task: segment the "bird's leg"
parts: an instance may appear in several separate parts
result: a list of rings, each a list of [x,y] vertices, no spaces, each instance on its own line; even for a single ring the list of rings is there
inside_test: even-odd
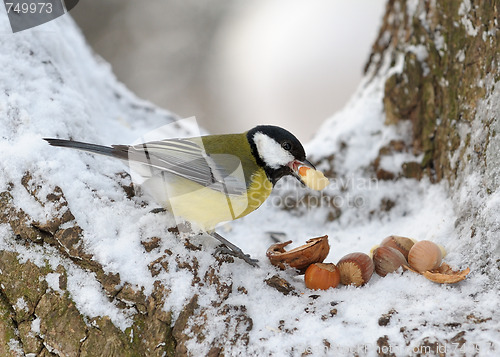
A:
[[[210,235],[221,242],[224,246],[217,249],[220,253],[228,254],[241,259],[252,266],[258,267],[258,260],[250,257],[250,255],[246,254],[238,247],[232,243],[227,240],[216,232],[211,232]]]

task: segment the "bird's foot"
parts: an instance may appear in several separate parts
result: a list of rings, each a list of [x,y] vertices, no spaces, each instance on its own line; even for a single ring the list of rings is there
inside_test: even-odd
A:
[[[210,235],[221,242],[223,245],[217,248],[217,253],[227,254],[241,259],[250,265],[258,268],[258,260],[250,257],[250,255],[246,254],[238,247],[232,243],[227,240],[216,232],[212,232]]]
[[[245,254],[240,248],[239,251],[235,251],[229,248],[225,245],[224,244],[216,248],[216,254],[224,254],[239,258],[243,260],[250,265],[255,267],[259,267],[257,259],[253,259],[249,254]]]

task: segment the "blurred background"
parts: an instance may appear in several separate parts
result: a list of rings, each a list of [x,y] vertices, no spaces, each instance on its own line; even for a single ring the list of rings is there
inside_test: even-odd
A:
[[[183,117],[196,116],[199,123],[212,133],[242,132],[258,124],[275,124],[289,129],[302,141],[308,141],[323,121],[344,106],[357,87],[383,15],[386,0],[256,0],[252,1],[234,0],[150,0],[146,2],[117,0],[86,0],[80,2],[71,12],[95,51],[112,65],[115,75],[141,98],[148,100]]]

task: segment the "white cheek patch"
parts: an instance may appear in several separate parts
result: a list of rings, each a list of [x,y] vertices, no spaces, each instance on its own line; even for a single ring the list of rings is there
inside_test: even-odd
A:
[[[279,167],[284,166],[293,161],[294,159],[293,155],[289,152],[283,149],[280,144],[273,139],[266,135],[258,131],[253,138],[255,144],[257,148],[257,151],[260,157],[264,162],[268,166],[274,169],[278,169]]]

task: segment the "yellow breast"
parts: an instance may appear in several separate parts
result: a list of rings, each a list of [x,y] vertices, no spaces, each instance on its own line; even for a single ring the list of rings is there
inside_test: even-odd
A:
[[[271,192],[273,187],[272,183],[268,180],[264,170],[260,168],[252,177],[252,182],[247,192],[247,199],[248,203],[247,207],[237,218],[242,217],[250,213],[260,207],[269,196]]]
[[[169,181],[167,186],[163,179],[151,179],[142,186],[144,190],[149,192],[156,200],[171,212],[175,217],[179,219],[179,223],[186,220],[198,228],[205,231],[212,231],[219,223],[231,221],[244,216],[250,213],[259,207],[268,197],[272,190],[272,184],[267,178],[264,170],[260,169],[254,173],[246,194],[240,195],[228,195],[183,179],[182,183],[173,181]]]

